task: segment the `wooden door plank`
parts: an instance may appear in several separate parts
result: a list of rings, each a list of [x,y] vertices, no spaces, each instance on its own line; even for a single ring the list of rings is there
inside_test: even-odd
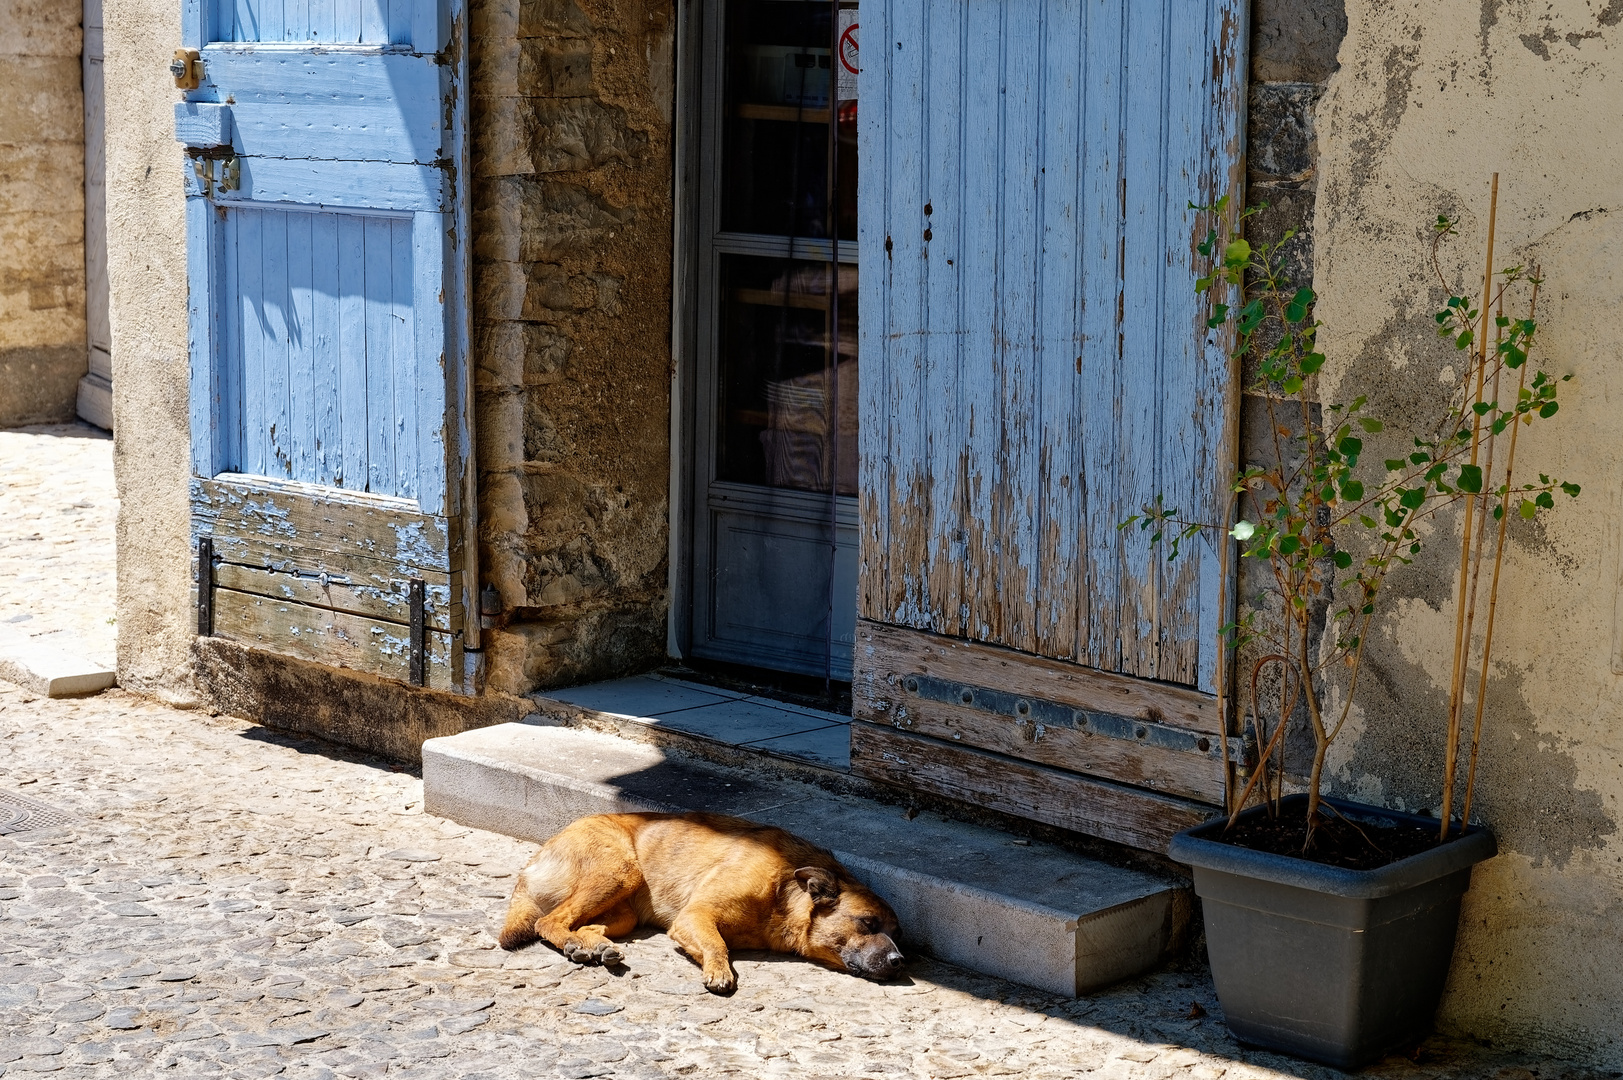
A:
[[[253,211],[260,220],[261,247],[258,253],[261,264],[261,292],[252,298],[260,329],[264,383],[264,474],[280,478],[291,478],[292,459],[289,391],[290,387],[289,316],[287,297],[288,213],[280,210]]]
[[[1001,31],[1002,184],[996,333],[991,354],[996,396],[987,404],[996,412],[998,454],[988,463],[993,495],[993,543],[984,555],[989,561],[989,578],[996,581],[993,639],[1031,653],[1037,650],[1035,611],[1041,548],[1037,533],[1037,509],[1041,491],[1040,460],[1041,407],[1037,394],[1040,358],[1036,344],[1041,265],[1039,250],[1042,199],[1049,179],[1041,169],[1041,154],[1049,135],[1042,61],[1046,45],[1042,0],[1017,0],[999,5],[1004,21]]]
[[[371,575],[347,574],[348,582],[321,581],[318,571],[290,572],[221,561],[214,568],[214,581],[219,588],[351,614],[402,625],[410,625],[409,600],[410,578],[388,578],[380,580]],[[425,581],[425,625],[445,633],[453,633],[462,623],[462,605],[454,587],[456,574],[438,573],[418,579]]]
[[[965,415],[963,520],[957,526],[963,537],[963,633],[974,638],[995,639],[1000,622],[998,603],[1002,589],[994,559],[1000,545],[996,529],[995,489],[1002,431],[997,412],[1002,398],[994,379],[1001,258],[1001,157],[1004,144],[1002,4],[971,4],[967,6],[963,69],[969,82],[965,99],[963,196],[965,208],[963,259],[964,303],[959,324],[947,323],[942,329],[961,334],[965,352],[958,394]],[[921,628],[933,628],[929,611],[905,622]],[[906,563],[897,568],[897,577],[907,573]]]
[[[1125,206],[1121,172],[1124,0],[1088,0],[1083,60],[1081,218],[1081,320],[1079,413],[1079,495],[1083,541],[1077,609],[1079,660],[1104,671],[1121,671],[1120,601],[1122,532],[1118,530],[1120,413],[1123,226]]]
[[[402,681],[409,681],[410,635],[406,627],[365,617],[216,588],[214,603],[215,631],[218,636],[324,664],[352,669]],[[425,632],[425,674],[427,687],[448,692],[461,683],[461,648],[459,640],[437,631]]]
[[[1080,534],[1079,459],[1076,402],[1081,381],[1078,313],[1083,265],[1079,262],[1080,126],[1082,118],[1083,1],[1048,3],[1042,33],[1042,76],[1045,118],[1040,173],[1043,179],[1036,303],[1039,318],[1035,348],[1038,412],[1036,419],[1035,579],[1033,651],[1059,659],[1076,658],[1078,583],[1089,558]]]
[[[391,220],[389,237],[392,284],[388,302],[388,332],[387,351],[391,367],[393,471],[390,493],[400,497],[416,499],[419,494],[418,448],[419,444],[418,403],[420,389],[418,382],[420,360],[415,345],[415,302],[428,278],[438,289],[439,275],[430,268],[420,277],[414,275],[413,242],[415,217]],[[440,422],[428,425],[437,430],[443,426]],[[433,470],[438,476],[444,474],[441,467]]]
[[[1037,721],[1017,715],[1000,715],[982,708],[930,699],[903,691],[883,700],[884,709],[863,710],[863,720],[902,731],[1001,754],[1123,784],[1195,799],[1216,806],[1222,805],[1226,784],[1220,746],[1214,737],[1141,721],[1139,731],[1153,728],[1158,737],[1188,737],[1192,748],[1180,749],[1098,733],[1078,724]],[[1037,701],[1033,710],[1040,714],[1061,712]],[[1204,753],[1195,748],[1202,739],[1208,748]],[[895,689],[908,685],[904,678]],[[1032,697],[1021,697],[1030,706]],[[976,690],[977,698],[989,696]]]
[[[1218,703],[1214,697],[1182,687],[1104,672],[1072,663],[1018,652],[994,645],[941,636],[859,619],[853,699],[857,715],[888,715],[896,679],[915,674],[930,675],[957,682],[1024,694],[1076,708],[1168,724],[1215,737],[1220,729]]]
[[[866,66],[860,82],[864,104],[857,116],[858,153],[865,173],[858,190],[859,296],[859,357],[864,376],[859,380],[858,414],[859,528],[858,615],[888,618],[889,515],[894,482],[889,445],[890,415],[891,387],[898,377],[889,359],[889,317],[892,243],[888,233],[889,210],[890,142],[887,122],[891,57],[888,46],[883,57]],[[865,32],[882,41],[891,41],[890,4],[880,4],[863,13]]]
[[[190,363],[189,376],[189,395],[192,468],[195,475],[211,475],[219,470],[225,463],[224,431],[220,409],[222,394],[216,357],[223,344],[218,337],[214,306],[207,291],[193,290],[188,300],[188,327]],[[193,196],[186,199],[188,276],[193,280],[216,280],[219,264],[214,212],[205,197]]]
[[[327,0],[282,0],[284,11],[284,40],[291,42],[305,42],[311,40],[310,27],[311,6],[318,8]]]
[[[386,43],[389,39],[388,13],[387,15],[388,0],[361,0],[360,19],[360,42],[369,44],[378,43]]]
[[[367,473],[365,490],[374,494],[395,495],[394,451],[395,429],[392,418],[394,361],[389,352],[392,342],[391,321],[393,293],[392,220],[368,216],[364,222],[365,293],[364,300]]]
[[[452,370],[445,360],[455,346],[448,340],[454,332],[448,321],[445,276],[448,231],[452,220],[450,215],[418,213],[410,223],[409,238],[413,271],[412,316],[415,330],[401,361],[415,388],[410,407],[413,427],[406,428],[413,473],[411,480],[420,506],[427,514],[449,514],[452,502],[448,474],[447,424],[451,422],[449,378]]]
[[[412,20],[414,0],[377,0],[379,7],[387,9],[388,40],[391,44],[412,44]]]
[[[857,721],[851,725],[851,762],[854,775],[968,802],[997,811],[1144,849],[1164,852],[1173,834],[1208,820],[1216,811],[1216,807],[1117,784]]]
[[[342,380],[340,371],[343,328],[340,324],[340,285],[339,214],[312,214],[311,239],[312,275],[312,389],[314,405],[312,441],[314,454],[313,482],[325,486],[341,486],[343,456],[341,409]],[[322,10],[330,10],[330,4],[322,4]]]
[[[263,295],[262,251],[264,214],[255,208],[227,212],[227,218],[236,218],[238,224],[235,256],[237,293],[229,298],[236,309],[237,325],[240,331],[243,380],[243,449],[236,464],[242,472],[267,475],[271,465],[266,453],[270,414],[266,400],[266,366],[269,361],[264,339],[263,324],[256,300]]]
[[[313,557],[367,559],[406,569],[449,571],[461,569],[461,545],[444,517],[421,514],[413,504],[400,500],[371,499],[328,488],[290,483],[279,485],[248,477],[193,479],[191,500],[197,527],[221,537],[217,542],[256,544],[265,550],[284,552],[289,559],[306,552]]]
[[[364,488],[367,476],[366,313],[365,288],[365,220],[355,215],[337,214],[339,299],[339,345],[340,409],[339,463],[336,485],[356,491]]]
[[[358,43],[362,36],[361,5],[373,0],[334,0],[334,26],[333,41],[340,43]]]
[[[964,380],[965,342],[955,331],[961,319],[965,232],[963,189],[967,158],[963,128],[967,88],[962,71],[966,13],[962,4],[923,5],[928,34],[926,154],[923,163],[926,180],[926,227],[931,230],[924,311],[928,332],[921,344],[925,356],[924,391],[918,395],[922,442],[922,476],[929,481],[916,486],[927,494],[929,535],[922,549],[927,562],[919,567],[930,628],[942,633],[963,634],[966,611],[962,533],[965,510],[965,438],[968,426],[961,390]]]
[[[287,290],[289,377],[288,381],[290,478],[307,482],[317,482],[316,451],[316,414],[317,410],[315,360],[313,223],[315,218],[331,216],[289,211],[287,217]]]
[[[1123,181],[1126,198],[1125,223],[1120,429],[1116,458],[1120,501],[1113,509],[1117,522],[1151,504],[1164,483],[1158,469],[1163,423],[1184,423],[1184,418],[1163,417],[1161,406],[1164,373],[1160,328],[1166,238],[1163,219],[1167,81],[1166,62],[1167,13],[1163,2],[1127,4]],[[1121,548],[1120,634],[1122,672],[1148,678],[1158,678],[1163,555],[1141,542],[1129,542]]]

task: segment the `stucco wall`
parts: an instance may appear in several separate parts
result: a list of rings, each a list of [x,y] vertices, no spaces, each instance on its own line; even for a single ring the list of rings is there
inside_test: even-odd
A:
[[[1466,291],[1479,291],[1490,173],[1501,173],[1498,265],[1537,259],[1545,271],[1539,365],[1576,378],[1562,389],[1562,413],[1522,441],[1517,471],[1554,473],[1584,485],[1584,496],[1533,527],[1516,521],[1501,596],[1477,812],[1499,835],[1503,854],[1479,869],[1465,907],[1454,973],[1440,1019],[1446,1028],[1503,1042],[1623,1064],[1623,827],[1623,678],[1616,655],[1623,483],[1623,441],[1616,420],[1623,379],[1623,161],[1623,1],[1436,0],[1415,5],[1348,0],[1349,30],[1317,118],[1320,157],[1314,257],[1327,366],[1322,397],[1329,402],[1368,392],[1375,412],[1402,422],[1434,411],[1452,350],[1434,336],[1432,315],[1445,296],[1425,262],[1430,224],[1439,212],[1462,217],[1463,241],[1450,250],[1445,268]],[[1457,559],[1457,518],[1440,522],[1426,558],[1393,576],[1384,616],[1369,639],[1354,728],[1333,762],[1336,790],[1412,809],[1438,808]]]
[[[475,363],[482,577],[499,591],[502,612],[485,642],[491,687],[518,693],[645,667],[663,655],[667,545],[672,191],[673,18],[667,0],[474,0],[471,20]]]
[[[108,250],[111,329],[116,360],[114,385],[115,469],[120,497],[118,528],[118,666],[121,685],[181,703],[194,698],[188,655],[197,620],[189,596],[188,498],[189,456],[187,306],[182,155],[173,133],[173,102],[179,98],[166,69],[180,38],[180,4],[172,0],[105,0],[104,19],[106,49]]]
[[[78,379],[87,371],[84,270],[84,138],[81,69],[81,0],[10,0],[0,5],[0,167],[0,427],[73,419]]]

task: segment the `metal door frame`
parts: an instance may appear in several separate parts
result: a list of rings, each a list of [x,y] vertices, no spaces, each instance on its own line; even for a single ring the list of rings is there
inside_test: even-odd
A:
[[[677,33],[676,145],[671,418],[668,655],[680,659],[692,656],[697,622],[709,609],[714,592],[699,570],[714,567],[710,517],[715,503],[766,511],[793,519],[826,525],[830,518],[828,494],[723,482],[715,480],[717,401],[719,366],[717,316],[720,254],[759,255],[827,262],[834,242],[840,264],[858,265],[858,242],[801,238],[790,241],[767,235],[731,234],[716,244],[722,198],[721,171],[726,0],[705,0],[686,6]],[[837,527],[855,531],[859,522],[858,496],[835,496]]]

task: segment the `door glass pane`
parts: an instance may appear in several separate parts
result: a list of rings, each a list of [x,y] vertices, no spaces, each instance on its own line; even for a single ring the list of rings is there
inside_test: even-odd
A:
[[[828,180],[830,97],[832,82],[832,6],[825,0],[738,0],[728,7],[723,119],[724,129],[722,231],[819,238],[828,237]]]
[[[756,256],[726,255],[720,261],[720,395],[717,476],[719,480],[824,492],[837,480],[837,494],[855,495],[857,474],[857,267],[839,264],[837,304],[830,303],[834,269],[829,263]]]

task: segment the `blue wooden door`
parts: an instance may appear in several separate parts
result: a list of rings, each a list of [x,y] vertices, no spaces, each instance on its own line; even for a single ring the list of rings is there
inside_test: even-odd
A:
[[[200,568],[201,629],[284,653],[445,688],[465,687],[464,650],[476,648],[476,622],[463,619],[473,581],[468,421],[465,173],[465,13],[461,0],[184,0],[184,44],[200,53],[201,80],[176,107],[176,133],[187,149],[194,534],[212,548],[212,562]]]
[[[861,617],[1211,691],[1217,681],[1220,563],[1231,555],[1214,531],[1171,565],[1116,525],[1161,494],[1191,520],[1220,524],[1233,462],[1237,391],[1224,343],[1207,332],[1191,272],[1196,218],[1187,205],[1209,201],[1240,184],[1245,80],[1245,0],[887,0],[863,8],[861,282]]]

